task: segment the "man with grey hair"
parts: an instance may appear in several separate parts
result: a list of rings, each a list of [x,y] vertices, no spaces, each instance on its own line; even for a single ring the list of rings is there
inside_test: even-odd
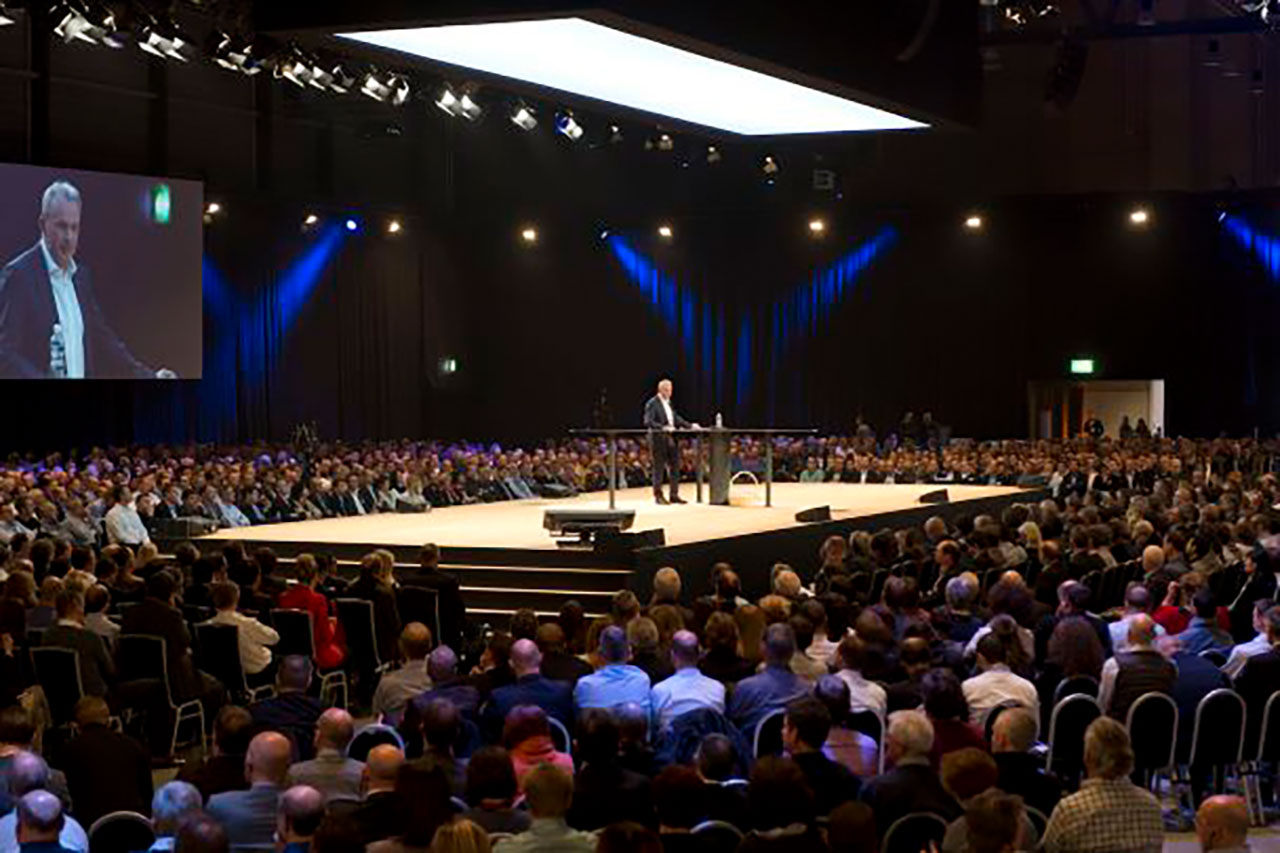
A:
[[[202,798],[198,789],[190,783],[175,780],[164,785],[155,792],[151,804],[152,824],[156,839],[149,852],[174,850],[175,838],[180,825],[187,816],[199,812],[202,807]]]
[[[33,792],[39,792],[59,802],[58,814],[61,829],[52,838],[64,849],[75,851],[88,851],[88,836],[82,826],[72,817],[63,817],[59,799],[46,791],[50,771],[44,759],[34,753],[23,751],[13,755],[8,774],[8,794],[14,798],[23,798]],[[0,818],[0,853],[18,853],[20,844],[19,829],[20,807]]]
[[[44,190],[39,219],[40,240],[0,270],[0,378],[173,378],[175,374],[167,369],[155,370],[138,361],[114,332],[96,298],[89,270],[76,260],[81,221],[82,201],[79,189],[66,181],[55,181]]]
[[[1100,717],[1090,724],[1085,734],[1084,763],[1087,777],[1082,783],[1079,791],[1062,799],[1052,813],[1044,833],[1043,848],[1050,853],[1070,851],[1149,851],[1155,853],[1163,848],[1164,832],[1160,806],[1154,796],[1130,782],[1129,775],[1133,768],[1134,756],[1128,732],[1122,724],[1108,717]]]
[[[307,785],[296,785],[287,789],[280,797],[276,837],[284,851],[306,851],[311,849],[311,842],[325,815],[325,798],[322,793]]]
[[[892,769],[867,781],[862,793],[862,799],[871,806],[876,816],[877,829],[881,836],[896,819],[914,812],[929,812],[939,815],[949,822],[963,815],[963,808],[943,787],[937,772],[930,766],[930,755],[934,740],[933,724],[922,710],[893,711],[889,716],[886,737],[886,757]]]
[[[33,853],[70,853],[69,848],[63,846],[59,840],[64,823],[61,802],[55,795],[43,790],[35,790],[24,795],[17,803],[17,840],[21,850]]]

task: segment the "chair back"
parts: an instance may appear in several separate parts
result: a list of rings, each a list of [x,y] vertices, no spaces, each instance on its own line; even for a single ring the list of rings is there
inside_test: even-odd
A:
[[[1149,692],[1142,695],[1131,705],[1127,714],[1126,724],[1135,758],[1134,770],[1141,773],[1169,770],[1174,767],[1179,719],[1178,709],[1172,698],[1164,693]]]
[[[931,849],[931,844],[940,848],[947,828],[947,821],[939,815],[927,812],[915,812],[897,819],[887,829],[881,845],[881,853],[916,853]]]
[[[783,752],[782,731],[785,715],[785,709],[775,709],[764,716],[756,726],[753,742],[753,754],[757,760],[766,755],[779,755]]]
[[[1037,838],[1042,840],[1047,827],[1048,819],[1046,815],[1038,809],[1024,804],[1024,810],[1028,819],[1036,830]]]
[[[74,706],[84,694],[78,654],[74,650],[58,647],[35,647],[30,652],[35,676],[46,696],[54,723],[58,725],[64,725],[74,720]]]
[[[120,851],[146,851],[155,843],[156,837],[149,819],[139,813],[130,811],[115,811],[99,817],[88,830],[89,853],[120,853]]]
[[[437,590],[417,585],[407,585],[399,588],[397,592],[397,605],[402,624],[416,621],[426,625],[431,631],[436,642],[441,642],[440,626],[439,595]]]
[[[1218,688],[1205,695],[1198,704],[1193,728],[1190,761],[1192,767],[1219,767],[1240,764],[1243,759],[1244,737],[1247,720],[1246,701],[1236,692],[1228,688]]]
[[[243,697],[248,690],[239,650],[238,627],[234,625],[220,624],[200,624],[195,627],[198,668],[217,678],[234,696]]]
[[[182,608],[183,617],[185,621],[191,624],[197,624],[212,619],[216,612],[214,608],[206,606],[196,605],[184,605]]]
[[[548,715],[547,719],[550,727],[552,744],[555,750],[571,756],[572,739],[565,725],[557,718]]]
[[[381,723],[370,723],[358,730],[347,747],[347,757],[363,763],[372,749],[376,746],[384,744],[392,744],[404,752],[405,746],[402,736],[394,727]]]
[[[872,738],[877,744],[877,771],[883,774],[885,761],[884,736],[886,728],[886,722],[883,714],[879,710],[868,708],[854,708],[847,719],[847,726],[851,729]]]
[[[1094,697],[1082,694],[1073,694],[1064,698],[1055,705],[1050,720],[1046,769],[1068,778],[1078,778],[1083,770],[1083,746],[1085,729],[1102,714],[1102,709]]]
[[[286,609],[278,608],[271,611],[271,616],[280,639],[276,647],[276,654],[280,657],[292,655],[300,655],[310,659],[314,658],[314,639],[312,619],[310,612],[302,609]]]
[[[1272,693],[1265,705],[1261,725],[1258,748],[1255,760],[1260,762],[1264,761],[1273,762],[1280,760],[1280,702],[1276,702],[1280,695],[1280,691]]]
[[[167,669],[166,642],[162,637],[142,634],[122,634],[117,638],[116,649],[116,657],[118,664],[118,677],[120,681],[151,680],[162,681],[171,705],[173,697]]]
[[[375,670],[381,667],[382,662],[378,653],[374,622],[374,611],[372,602],[364,599],[340,598],[334,602],[338,617],[345,631],[349,660],[355,670]]]
[[[1096,678],[1086,675],[1077,675],[1062,679],[1055,688],[1053,700],[1055,705],[1065,697],[1076,694],[1081,694],[1092,697],[1097,697],[1099,683]]]
[[[1202,650],[1199,654],[1204,659],[1209,661],[1215,666],[1219,668],[1225,665],[1227,659],[1227,655],[1222,649],[1214,648]]]
[[[995,724],[1000,715],[1005,711],[1011,708],[1020,707],[1025,707],[1023,704],[1015,700],[1004,700],[999,703],[988,710],[984,716],[982,726],[987,743],[991,743]]]
[[[738,849],[744,834],[734,825],[725,821],[715,820],[709,820],[697,825],[691,830],[692,834],[698,837],[698,849],[708,851],[708,853],[732,853]]]

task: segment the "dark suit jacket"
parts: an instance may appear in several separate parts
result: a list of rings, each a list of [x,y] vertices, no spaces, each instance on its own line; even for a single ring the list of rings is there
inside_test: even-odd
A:
[[[295,744],[298,760],[308,760],[314,757],[314,739],[316,723],[324,709],[317,698],[294,691],[281,693],[273,698],[256,703],[249,708],[254,721],[259,730],[272,730],[280,732],[291,738]]]
[[[362,843],[366,845],[388,837],[393,837],[403,834],[405,809],[399,794],[393,791],[379,791],[368,795],[364,800],[337,799],[329,801],[328,810],[333,815],[349,816],[358,828]]]
[[[993,754],[999,773],[996,787],[1006,792],[1021,796],[1027,805],[1037,809],[1047,816],[1051,814],[1063,794],[1062,784],[1055,774],[1044,771],[1044,761],[1028,753],[1000,752]]]
[[[392,663],[396,660],[398,639],[401,631],[401,627],[395,594],[380,585],[370,576],[362,575],[348,589],[346,596],[368,600],[373,604],[374,631],[380,660],[384,663]]]
[[[63,768],[68,780],[77,818],[83,825],[91,825],[97,818],[121,809],[149,814],[153,789],[150,761],[146,752],[135,740],[101,725],[88,725],[64,747],[62,756]]]
[[[644,423],[646,428],[653,429],[661,429],[669,425],[682,429],[689,428],[692,424],[682,417],[671,403],[671,407],[674,424],[668,423],[664,409],[658,396],[654,395],[647,402],[644,409]]]
[[[949,822],[962,815],[964,811],[957,802],[943,787],[937,774],[926,764],[906,764],[868,780],[863,788],[862,798],[874,809],[878,831],[881,836],[895,820],[913,812],[931,812],[939,815]]]
[[[538,674],[522,676],[513,684],[497,688],[492,693],[482,715],[486,732],[494,742],[499,741],[507,712],[519,705],[534,705],[543,708],[547,713],[571,729],[574,719],[572,690],[568,683],[550,680]]]
[[[574,779],[574,794],[566,820],[571,827],[585,831],[593,831],[617,822],[634,821],[650,827],[655,824],[651,793],[650,780],[641,774],[626,770],[616,764],[597,766],[588,763],[579,770]]]
[[[43,646],[55,646],[75,651],[79,660],[82,686],[86,694],[101,697],[107,697],[109,684],[114,678],[114,667],[101,636],[87,629],[55,624],[46,630],[42,642]]]
[[[439,599],[440,636],[438,642],[448,645],[456,651],[460,651],[465,622],[465,609],[459,589],[459,581],[454,575],[435,569],[419,568],[396,575],[401,586],[419,586],[436,591]]]
[[[1257,743],[1266,703],[1272,693],[1280,688],[1280,650],[1274,647],[1269,651],[1249,658],[1234,682],[1234,689],[1244,698],[1247,708],[1247,727],[1245,745],[1245,755],[1256,755]]]
[[[177,779],[192,784],[200,791],[202,798],[206,801],[215,794],[233,790],[246,790],[250,786],[244,775],[244,755],[218,754],[211,755],[199,762],[187,762],[178,772]]]
[[[263,846],[263,849],[274,849],[274,836],[276,828],[278,800],[282,791],[278,786],[268,783],[257,783],[247,790],[224,792],[211,797],[206,806],[206,811],[223,825],[233,850],[239,845]]]
[[[46,378],[50,376],[50,337],[58,316],[42,251],[38,242],[0,270],[0,378]],[[74,285],[84,323],[85,376],[91,378],[153,378],[155,372],[137,360],[110,327],[95,297],[90,272],[84,265],[78,263]]]
[[[793,754],[792,759],[804,774],[815,796],[816,814],[820,816],[827,815],[835,808],[845,802],[858,799],[862,781],[844,766],[829,759],[820,752]]]
[[[166,645],[167,667],[170,683],[175,699],[186,700],[196,697],[200,691],[200,684],[190,652],[191,637],[181,611],[157,599],[147,598],[141,602],[128,608],[122,619],[121,634],[139,634],[159,636],[165,640]]]
[[[549,651],[542,656],[541,674],[546,678],[556,681],[568,682],[571,689],[582,676],[591,675],[594,671],[591,665],[573,655],[560,651]]]

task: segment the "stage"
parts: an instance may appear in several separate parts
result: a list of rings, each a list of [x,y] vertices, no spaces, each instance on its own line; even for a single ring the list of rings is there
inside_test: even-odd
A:
[[[830,483],[774,483],[771,507],[764,507],[764,485],[734,484],[730,506],[695,504],[692,483],[681,487],[687,505],[656,505],[649,487],[618,491],[617,507],[637,512],[630,533],[662,530],[664,545],[640,548],[625,541],[607,549],[563,548],[543,527],[543,511],[548,508],[604,509],[608,506],[607,492],[590,493],[567,499],[535,499],[439,508],[423,514],[382,514],[225,529],[197,540],[206,550],[231,539],[273,548],[286,563],[304,551],[332,552],[345,571],[354,571],[362,554],[378,546],[395,552],[398,567],[412,565],[421,544],[432,541],[441,547],[443,565],[461,576],[464,591],[480,612],[500,617],[523,605],[551,614],[569,597],[579,598],[591,612],[604,612],[611,592],[626,586],[647,597],[652,572],[664,564],[680,568],[691,591],[702,592],[706,572],[714,561],[727,560],[741,573],[748,596],[762,595],[772,563],[789,562],[807,578],[817,568],[817,549],[824,537],[853,531],[919,525],[934,513],[950,519],[962,514],[998,513],[1014,501],[1038,501],[1044,494],[1012,487],[947,485],[873,485]],[[829,506],[832,520],[818,523],[796,522],[798,510]],[[948,503],[920,504],[922,494],[947,488]]]

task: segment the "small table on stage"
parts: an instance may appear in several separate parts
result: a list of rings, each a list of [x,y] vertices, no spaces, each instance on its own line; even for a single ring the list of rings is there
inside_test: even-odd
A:
[[[731,439],[736,436],[763,436],[765,440],[765,505],[770,507],[773,476],[773,437],[779,435],[817,435],[817,429],[793,429],[712,427],[699,429],[680,429],[663,432],[674,437],[695,436],[697,449],[695,467],[696,501],[700,503],[703,498],[703,465],[705,445],[710,444],[710,468],[708,478],[709,503],[715,505],[728,505],[731,476],[730,453]],[[578,429],[570,431],[572,435],[605,437],[608,445],[609,508],[614,510],[617,479],[617,443],[619,436],[647,437],[655,430],[630,428],[626,429]]]

